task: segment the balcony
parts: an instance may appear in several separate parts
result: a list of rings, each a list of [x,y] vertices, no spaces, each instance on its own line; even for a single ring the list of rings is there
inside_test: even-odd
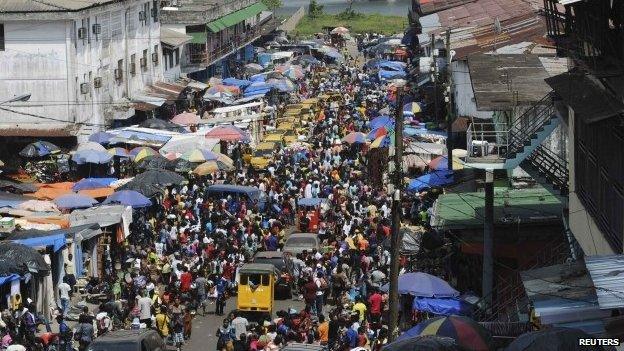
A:
[[[187,59],[188,64],[182,66],[182,70],[185,72],[190,72],[200,70],[209,66],[215,62],[233,53],[237,50],[253,42],[262,36],[270,33],[276,29],[280,23],[277,19],[272,18],[258,26],[252,28],[241,34],[232,38],[211,50],[202,52],[187,52],[188,61]]]

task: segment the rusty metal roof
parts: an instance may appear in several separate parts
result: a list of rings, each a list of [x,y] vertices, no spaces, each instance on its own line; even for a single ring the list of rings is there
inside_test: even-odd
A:
[[[423,45],[428,45],[431,33],[442,38],[447,28],[451,28],[451,48],[456,51],[456,59],[465,59],[469,54],[489,52],[501,47],[522,42],[548,42],[545,38],[546,32],[545,21],[538,13],[539,3],[529,0],[478,0],[443,10],[420,18],[423,29],[423,34],[419,35],[419,42]],[[496,34],[495,23],[497,19],[500,24],[500,34]]]
[[[478,0],[421,0],[420,3],[421,8],[421,12],[425,15],[431,14],[437,12],[451,8],[463,5],[469,3],[475,2]]]

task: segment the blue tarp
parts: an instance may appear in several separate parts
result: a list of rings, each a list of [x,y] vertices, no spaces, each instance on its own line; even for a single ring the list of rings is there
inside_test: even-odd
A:
[[[21,278],[19,275],[15,274],[11,274],[9,275],[0,277],[0,286],[4,285],[13,281],[18,280]]]
[[[386,70],[380,69],[378,73],[378,74],[380,80],[389,79],[403,78],[406,77],[406,73],[403,71],[398,71]]]
[[[449,315],[469,315],[472,309],[472,305],[458,298],[426,298],[415,298],[413,302],[413,309],[418,311],[432,313],[432,314],[448,316]]]
[[[60,250],[65,246],[66,242],[65,234],[61,233],[59,234],[55,234],[44,236],[37,236],[28,238],[16,239],[11,239],[13,242],[22,244],[26,246],[34,248],[41,247],[53,246],[54,253]]]
[[[451,184],[454,182],[453,175],[453,171],[444,170],[439,171],[435,171],[421,176],[415,179],[410,180],[407,190],[415,192],[428,188],[441,186]]]
[[[257,59],[258,63],[264,67],[266,67],[271,63],[272,59],[272,54],[270,53],[260,53],[257,55]]]
[[[249,77],[249,79],[252,83],[259,82],[265,82],[267,78],[267,74],[265,73],[259,73]]]
[[[404,71],[407,65],[403,62],[397,61],[384,61],[386,62],[381,62],[377,65],[380,69],[392,71]]]
[[[261,210],[263,210],[266,204],[266,194],[256,187],[225,184],[216,184],[208,187],[208,195],[216,195],[225,196],[229,193],[238,194],[243,194],[247,196],[250,200],[254,201],[258,201],[258,205]]]
[[[244,92],[243,96],[246,97],[256,96],[262,94],[267,94],[273,87],[272,85],[264,83],[265,82],[254,82],[244,90]]]
[[[232,86],[236,86],[240,88],[244,88],[250,85],[251,85],[252,82],[248,80],[242,80],[231,77],[223,80],[222,83],[225,85]]]

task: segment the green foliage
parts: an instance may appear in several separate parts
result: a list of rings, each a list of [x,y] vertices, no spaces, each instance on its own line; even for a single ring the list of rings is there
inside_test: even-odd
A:
[[[262,4],[263,2],[268,8],[273,10],[283,6],[283,4],[282,0],[262,0]]]
[[[356,16],[347,19],[341,18],[340,14],[336,15],[324,14],[314,18],[309,17],[305,17],[300,21],[295,30],[291,35],[297,35],[300,37],[307,37],[319,32],[324,32],[323,27],[333,27],[342,26],[350,29],[351,34],[376,33],[390,35],[403,32],[408,25],[406,17],[402,16],[386,16],[379,14],[363,14],[357,13]]]
[[[310,0],[310,2],[308,10],[308,17],[313,18],[318,18],[322,16],[323,16],[324,6],[319,4],[316,0]]]

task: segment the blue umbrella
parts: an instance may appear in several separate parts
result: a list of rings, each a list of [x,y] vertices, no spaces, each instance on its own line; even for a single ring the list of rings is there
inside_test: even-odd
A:
[[[110,140],[110,139],[114,137],[115,136],[111,134],[106,132],[98,132],[91,135],[88,140],[94,142],[101,144],[108,144]]]
[[[369,125],[372,130],[376,129],[380,127],[392,125],[394,124],[394,120],[390,118],[390,117],[386,115],[382,115],[375,118],[369,122]]]
[[[460,295],[458,291],[451,287],[447,282],[440,278],[426,273],[418,272],[408,273],[399,276],[398,281],[398,289],[400,294],[408,294],[417,297],[434,297],[438,298],[449,297],[457,297]],[[382,291],[389,291],[389,283],[381,287]]]
[[[252,82],[248,80],[242,80],[231,77],[223,80],[222,83],[225,85],[232,86],[236,86],[240,88],[244,88],[250,85]]]
[[[92,163],[95,164],[104,164],[108,163],[112,159],[112,155],[105,151],[100,151],[92,150],[86,149],[88,150],[82,150],[78,151],[74,154],[72,158],[75,163],[80,164]]]
[[[134,208],[138,208],[145,207],[153,205],[152,204],[151,200],[140,193],[136,191],[130,190],[121,190],[123,191],[118,191],[112,194],[105,199],[101,204],[120,204],[126,206],[130,206]]]
[[[97,178],[84,178],[77,182],[72,186],[72,190],[75,191],[86,190],[104,188],[109,186],[102,181],[98,181]]]
[[[454,183],[453,175],[453,171],[444,170],[440,170],[425,174],[415,179],[410,180],[407,190],[410,191],[417,192],[427,188],[442,186]]]
[[[95,204],[97,204],[97,201],[91,197],[79,194],[68,194],[60,196],[53,200],[59,209],[64,209],[87,208],[91,207]]]

